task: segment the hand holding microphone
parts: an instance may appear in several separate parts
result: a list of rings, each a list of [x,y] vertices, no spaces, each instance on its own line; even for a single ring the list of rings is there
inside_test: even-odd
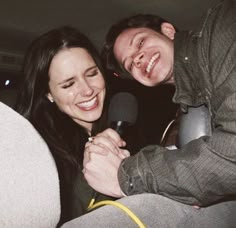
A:
[[[84,160],[86,160],[90,159],[90,153],[94,153],[99,154],[105,156],[109,154],[109,153],[113,153],[114,155],[119,156],[122,160],[130,155],[128,151],[123,148],[126,146],[126,142],[122,140],[117,132],[110,128],[108,129],[107,129],[101,133],[100,133],[94,137],[90,137],[88,142],[86,143],[85,148],[84,156]]]
[[[121,138],[126,129],[131,126],[136,122],[138,110],[138,106],[136,98],[132,94],[125,92],[121,92],[114,95],[111,100],[108,112],[108,122],[110,127],[115,130],[108,129],[96,135],[96,137],[90,137],[89,141],[85,147],[90,147],[90,150],[96,153],[102,154],[104,155],[110,152],[112,152],[119,155],[121,152],[122,158],[127,157],[127,150],[123,156],[120,148],[124,149],[126,145],[125,141]]]
[[[109,109],[109,118],[110,126],[114,129],[107,129],[90,140],[90,142],[87,142],[84,157],[84,175],[90,186],[94,188],[95,190],[104,194],[109,195],[116,197],[123,197],[122,192],[120,188],[117,176],[118,170],[122,160],[130,155],[127,150],[120,148],[125,146],[125,142],[121,138],[119,134],[122,135],[126,128],[131,125],[135,123],[137,115],[137,103],[135,98],[131,94],[125,93],[119,93],[112,98],[111,103]],[[132,103],[136,101],[136,104]],[[132,111],[134,113],[129,113]]]
[[[118,170],[122,160],[130,155],[128,151],[124,149],[120,149],[117,143],[116,143],[112,139],[114,135],[119,137],[118,133],[111,129],[107,129],[100,135],[95,137],[86,144],[85,153],[84,152],[83,170],[84,176],[88,183],[95,191],[118,198],[122,197],[122,192],[120,188],[117,176]]]

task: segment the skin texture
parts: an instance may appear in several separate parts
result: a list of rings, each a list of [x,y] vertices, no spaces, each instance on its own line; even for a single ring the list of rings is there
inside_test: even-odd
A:
[[[68,115],[76,122],[84,127],[90,132],[92,127],[93,122],[100,118],[102,112],[106,90],[105,89],[105,83],[102,75],[91,56],[85,49],[79,48],[62,49],[53,59],[49,69],[49,89],[50,91],[47,96],[50,101],[56,103],[60,110]]]
[[[119,185],[117,174],[118,169],[122,160],[131,155],[128,151],[124,149],[120,149],[119,147],[123,147],[127,144],[120,138],[119,134],[112,129],[107,129],[93,138],[92,142],[88,142],[85,147],[84,160],[83,164],[84,168],[83,172],[86,179],[91,187],[92,187],[97,191],[115,197],[119,198],[124,196]]]
[[[173,83],[173,59],[174,53],[173,46],[173,42],[175,31],[174,27],[168,23],[163,23],[161,27],[162,31],[162,34],[148,28],[133,28],[124,30],[117,38],[115,42],[114,49],[114,54],[120,65],[134,77],[134,79],[138,81],[142,84],[148,86],[155,86],[161,83]]]

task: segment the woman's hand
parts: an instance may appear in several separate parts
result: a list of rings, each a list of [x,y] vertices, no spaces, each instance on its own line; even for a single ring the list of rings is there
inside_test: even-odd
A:
[[[94,137],[90,138],[88,142],[87,142],[85,146],[84,157],[84,163],[86,164],[90,159],[90,153],[94,153],[102,155],[107,155],[110,153],[112,153],[116,155],[121,159],[123,159],[130,156],[130,155],[129,151],[124,149],[120,148],[126,145],[126,142],[122,140],[117,132],[116,132],[112,129],[108,129],[100,133]]]
[[[128,152],[124,152],[120,150],[120,147],[124,147],[126,144],[126,143],[120,136],[117,132],[110,128],[98,134],[94,137],[90,137],[89,140],[85,145],[85,150],[94,151],[92,152],[105,155],[108,153],[121,154],[121,156],[126,156]]]
[[[109,152],[104,155],[104,154],[95,153],[91,151],[86,150],[84,158],[83,166],[84,168],[83,170],[84,176],[90,186],[97,191],[102,193],[106,195],[109,195],[114,197],[119,198],[124,196],[121,190],[118,179],[118,170],[122,160],[121,156],[114,153]],[[124,150],[125,152],[123,153],[128,153],[128,151]]]
[[[120,137],[118,133],[111,129],[108,129],[103,132],[99,134],[91,139],[86,143],[85,148],[83,166],[84,167],[83,171],[85,178],[91,187],[93,187],[95,190],[104,194],[119,198],[123,196],[122,192],[120,188],[117,175],[120,164],[123,159],[129,157],[130,155],[129,151],[119,147],[124,147],[126,144]]]

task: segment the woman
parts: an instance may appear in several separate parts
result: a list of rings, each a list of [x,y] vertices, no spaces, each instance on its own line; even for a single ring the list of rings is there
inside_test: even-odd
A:
[[[93,135],[105,128],[105,110],[104,112],[106,91],[103,73],[97,51],[88,39],[76,29],[69,27],[61,27],[44,34],[35,40],[31,45],[26,55],[24,65],[24,80],[17,104],[17,108],[18,112],[28,119],[40,133],[49,146],[57,165],[60,180],[61,200],[61,215],[60,224],[86,213],[89,202],[91,199],[94,191],[87,183],[84,178],[82,171],[84,148],[89,136]],[[100,194],[96,201],[109,198]],[[114,147],[120,148],[114,142]]]

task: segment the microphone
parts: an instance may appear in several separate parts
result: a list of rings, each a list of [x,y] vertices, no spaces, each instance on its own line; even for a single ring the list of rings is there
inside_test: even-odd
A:
[[[127,92],[119,92],[112,97],[109,107],[108,114],[108,122],[111,128],[115,130],[120,136],[122,136],[126,128],[135,124],[137,118],[138,108],[138,104],[137,100],[134,95],[131,94]]]

